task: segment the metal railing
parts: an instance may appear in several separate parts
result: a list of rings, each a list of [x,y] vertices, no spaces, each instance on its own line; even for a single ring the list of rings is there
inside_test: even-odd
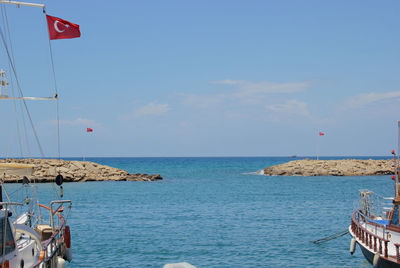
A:
[[[43,267],[56,267],[56,260],[55,256],[61,255],[62,256],[65,252],[65,247],[64,243],[65,233],[66,221],[63,215],[64,210],[66,209],[62,206],[67,203],[69,204],[68,209],[68,213],[71,208],[72,204],[71,200],[59,200],[50,202],[50,208],[42,205],[40,206],[49,210],[50,216],[49,220],[52,230],[52,234],[50,238],[43,242],[43,248],[40,254],[40,258],[31,268],[38,267],[43,264],[42,268]],[[57,224],[55,224],[54,216],[57,215]],[[53,210],[53,206],[58,204],[57,208]]]
[[[388,201],[393,199],[389,198],[385,198],[371,191],[367,190],[360,190],[359,198],[353,205],[354,212],[355,211],[359,211],[363,213],[365,215],[369,217],[379,217],[386,218],[386,212],[391,209],[391,206]]]
[[[388,245],[389,241],[387,235],[386,226],[378,223],[372,223],[368,222],[368,217],[359,211],[355,211],[352,215],[351,225],[351,229],[354,235],[367,247],[375,252],[379,252],[380,255],[384,254],[384,257],[388,258]],[[368,225],[375,226],[375,233],[368,231],[367,227]],[[378,226],[382,231],[382,236],[378,235]],[[398,247],[395,244],[397,251],[397,255],[399,255]],[[365,227],[361,225],[364,223]],[[384,237],[386,233],[386,238]]]

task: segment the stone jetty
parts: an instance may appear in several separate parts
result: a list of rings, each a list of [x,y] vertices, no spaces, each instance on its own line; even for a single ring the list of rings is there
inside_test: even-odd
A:
[[[54,182],[57,175],[60,174],[64,177],[64,182],[74,182],[97,181],[151,181],[162,180],[160,174],[151,175],[138,173],[136,174],[130,174],[124,170],[88,161],[71,161],[52,159],[1,159],[0,163],[12,163],[29,164],[34,166],[32,175],[27,176],[32,181],[39,182]],[[6,182],[21,182],[21,176],[11,175],[6,174],[4,178]],[[3,178],[3,174],[1,174],[1,178]]]
[[[303,159],[288,162],[283,164],[272,166],[264,169],[260,171],[261,174],[268,175],[297,176],[359,176],[382,175],[387,175],[394,174],[394,169],[392,166],[393,160],[371,160],[373,159],[365,160],[354,159],[332,160],[317,160]]]

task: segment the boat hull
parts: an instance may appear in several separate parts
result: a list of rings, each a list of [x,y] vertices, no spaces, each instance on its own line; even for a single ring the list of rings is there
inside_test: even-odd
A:
[[[400,264],[398,264],[382,257],[380,257],[378,263],[377,267],[382,268],[400,268]],[[373,264],[373,258],[374,260],[375,253],[364,247],[362,244],[358,243],[357,243],[359,246],[365,258],[372,264]]]

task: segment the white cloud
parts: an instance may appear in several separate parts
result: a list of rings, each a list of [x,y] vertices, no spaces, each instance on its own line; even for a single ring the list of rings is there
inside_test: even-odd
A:
[[[342,109],[348,109],[359,108],[376,103],[380,102],[389,101],[400,98],[400,91],[391,91],[393,92],[378,93],[370,92],[372,93],[361,94],[348,99],[344,102]]]
[[[226,79],[224,80],[215,81],[212,83],[223,85],[233,86],[237,89],[233,94],[233,96],[239,98],[243,98],[257,96],[259,97],[266,94],[279,93],[285,94],[292,93],[300,92],[306,90],[312,84],[309,82],[288,82],[280,83],[265,81],[257,82],[253,82],[242,80],[238,80]]]
[[[247,105],[264,104],[271,99],[271,94],[290,94],[300,92],[305,90],[311,86],[311,82],[288,82],[280,83],[264,81],[260,82],[253,82],[242,80],[223,79],[225,80],[211,81],[212,84],[221,85],[234,89],[229,92],[213,94],[179,94],[184,97],[183,101],[185,104],[192,105],[203,108],[207,108],[215,105],[229,102],[231,103],[235,101]]]
[[[84,118],[75,118],[77,119],[69,120],[60,120],[60,125],[71,126],[78,126],[93,127],[97,127],[101,126],[101,124],[93,120],[88,119]],[[57,121],[53,120],[53,121],[49,122],[53,125],[57,124]]]
[[[160,116],[166,114],[170,109],[168,104],[159,104],[155,102],[152,102],[135,110],[131,116],[132,117],[155,116]]]
[[[244,82],[247,82],[245,81],[239,80],[225,79],[223,80],[219,80],[211,82],[214,84],[231,85],[236,85],[240,84]]]
[[[279,113],[291,114],[305,116],[307,117],[311,115],[310,114],[307,107],[307,103],[295,100],[289,100],[282,104],[267,105],[267,109],[268,109],[274,112]]]
[[[190,106],[194,106],[202,108],[207,108],[220,104],[226,97],[225,95],[221,94],[208,95],[192,94],[178,94],[183,97],[183,103]]]

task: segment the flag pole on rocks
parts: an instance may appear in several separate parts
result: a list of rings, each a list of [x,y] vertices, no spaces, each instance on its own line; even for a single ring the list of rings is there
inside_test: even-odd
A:
[[[83,161],[85,161],[86,146],[86,142],[84,142],[84,148],[83,157]],[[86,131],[86,133],[90,133],[94,131],[93,130],[92,128],[87,128]]]
[[[316,157],[317,155],[317,160],[319,160],[319,149],[320,141],[319,141],[321,136],[324,136],[325,134],[323,131],[322,133],[319,129],[318,133],[319,132],[317,140],[317,150]]]

